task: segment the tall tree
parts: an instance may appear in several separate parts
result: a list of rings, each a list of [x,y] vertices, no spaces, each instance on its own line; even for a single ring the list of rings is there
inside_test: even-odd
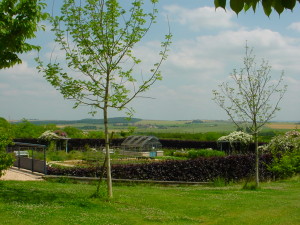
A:
[[[238,128],[243,128],[246,126],[253,136],[255,144],[255,152],[256,156],[255,165],[255,174],[256,186],[259,187],[259,163],[258,136],[262,126],[274,117],[276,112],[280,109],[278,105],[287,89],[287,85],[282,85],[283,79],[283,71],[278,81],[272,79],[271,73],[271,67],[264,59],[258,69],[252,51],[246,44],[246,53],[243,61],[244,67],[238,72],[235,68],[231,75],[234,85],[230,85],[229,83],[223,83],[219,85],[220,91],[213,90],[214,99],[213,99],[228,115]]]
[[[264,10],[264,13],[268,16],[272,13],[273,9],[280,15],[284,10],[292,10],[295,8],[297,1],[299,4],[300,0],[229,0],[229,4],[231,9],[237,14],[243,10],[246,11],[252,8],[255,13],[257,6],[261,4]],[[226,9],[226,5],[227,1],[225,0],[214,0],[214,3],[216,8],[220,7]]]
[[[80,105],[87,105],[91,107],[91,113],[94,114],[100,109],[103,113],[104,124],[105,128],[105,139],[108,198],[113,197],[112,186],[109,144],[108,115],[108,109],[112,108],[120,110],[127,109],[130,114],[133,111],[126,106],[130,102],[141,93],[149,89],[152,84],[162,78],[159,68],[161,64],[166,58],[171,36],[170,32],[165,36],[165,40],[161,45],[162,49],[159,54],[159,58],[157,62],[148,73],[148,77],[141,74],[140,76],[133,75],[136,71],[135,66],[141,63],[141,60],[134,55],[134,48],[146,34],[149,30],[151,25],[155,22],[157,10],[156,7],[157,0],[148,0],[153,7],[148,13],[143,9],[144,0],[135,0],[130,3],[121,2],[126,6],[122,7],[120,1],[114,0],[90,0],[76,4],[76,0],[65,0],[61,10],[62,16],[56,17],[52,19],[53,27],[56,37],[55,41],[60,44],[61,48],[65,51],[67,66],[72,70],[66,72],[59,62],[50,62],[45,68],[41,60],[37,59],[39,64],[38,69],[43,73],[46,80],[52,84],[56,89],[60,91],[64,98],[75,100],[74,109]]]
[[[18,63],[22,62],[18,55],[32,50],[37,50],[41,47],[31,44],[26,41],[35,37],[35,33],[39,27],[43,28],[43,26],[39,26],[39,21],[46,19],[47,14],[42,12],[46,5],[43,1],[39,0],[0,0],[0,69],[8,68]]]

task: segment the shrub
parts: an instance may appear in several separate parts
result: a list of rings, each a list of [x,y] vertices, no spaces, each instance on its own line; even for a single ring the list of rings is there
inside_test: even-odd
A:
[[[272,164],[268,168],[274,173],[276,177],[282,178],[286,178],[294,175],[300,172],[300,133],[297,131],[290,131],[282,135],[278,136],[272,139],[268,145],[266,146],[266,150],[272,153],[274,159]]]
[[[4,175],[5,170],[12,166],[14,161],[15,161],[15,158],[13,154],[6,153],[2,151],[0,151],[0,178],[3,174]]]
[[[221,156],[225,156],[225,152],[209,149],[202,149],[200,150],[189,150],[188,153],[188,158],[194,159],[200,157],[212,157]]]
[[[188,157],[188,152],[182,151],[177,151],[173,153],[173,156],[178,157]]]
[[[220,157],[200,158],[188,160],[171,160],[159,162],[143,164],[112,165],[112,177],[118,179],[154,180],[167,181],[205,182],[213,181],[217,179],[224,179],[226,182],[242,180],[254,174],[254,169],[253,167],[255,159],[255,155],[233,155],[235,156]],[[51,175],[88,176],[98,176],[100,171],[100,167],[86,167],[82,168],[78,167],[69,168],[57,167],[48,167],[48,174]],[[260,159],[260,176],[261,180],[266,180],[272,178],[272,173],[267,170],[267,166],[271,164],[272,160],[271,155],[263,155]]]
[[[241,131],[235,131],[229,134],[230,135],[220,137],[218,140],[219,144],[221,142],[228,142],[234,153],[241,152],[246,152],[248,149],[250,143],[254,141],[253,140],[252,135],[250,135]]]
[[[15,161],[14,155],[6,153],[6,146],[12,143],[12,138],[7,131],[1,128],[0,129],[0,178],[4,173],[4,171],[13,165],[14,159]]]

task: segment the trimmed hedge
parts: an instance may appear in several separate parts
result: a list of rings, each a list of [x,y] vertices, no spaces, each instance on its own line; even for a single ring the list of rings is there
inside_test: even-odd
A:
[[[152,180],[165,181],[175,181],[198,182],[207,182],[212,181],[217,178],[223,178],[227,181],[236,181],[244,179],[254,175],[255,155],[233,155],[231,156],[223,157],[201,158],[190,160],[174,160],[143,164],[117,165],[112,165],[112,177],[116,179]],[[99,175],[100,168],[90,167],[86,168],[72,167],[74,168],[52,167],[48,167],[48,175],[80,176],[78,177],[94,177]],[[272,173],[267,169],[267,165],[270,165],[272,161],[272,155],[263,155],[260,159],[260,180],[267,180],[272,178]]]
[[[184,148],[192,149],[190,148],[199,149],[205,149],[210,148],[215,149],[219,149],[219,147],[216,141],[199,141],[181,140],[164,139],[160,139],[161,145],[162,143],[163,148],[180,149],[186,149]]]
[[[200,141],[182,140],[164,139],[160,139],[163,148],[168,149],[207,149],[209,148],[217,150],[221,150],[221,145],[215,141]],[[69,151],[74,150],[79,150],[85,149],[87,145],[92,148],[99,148],[105,146],[104,139],[69,139],[68,142],[68,147]],[[13,141],[21,142],[37,144],[43,144],[47,145],[47,142],[36,139],[16,139]],[[111,147],[120,147],[125,138],[116,138],[111,141]],[[222,143],[222,150],[228,154],[232,154],[229,143]],[[247,152],[254,153],[255,146],[253,142],[252,144],[250,144]],[[260,146],[266,143],[259,143]]]

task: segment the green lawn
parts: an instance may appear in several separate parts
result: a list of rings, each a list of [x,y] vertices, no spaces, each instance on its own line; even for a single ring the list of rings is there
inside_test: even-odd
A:
[[[241,185],[235,185],[227,187],[187,186],[161,186],[139,185],[133,186],[115,185],[114,190],[115,198],[110,202],[88,197],[95,191],[95,185],[81,184],[55,183],[44,181],[40,182],[0,181],[0,224],[27,225],[40,224],[85,224],[89,225],[98,224],[126,224],[130,225],[137,224],[182,224],[186,225],[193,224],[248,224],[293,225],[300,224],[300,177],[291,180],[262,184],[262,189],[254,191],[246,190],[241,190]]]

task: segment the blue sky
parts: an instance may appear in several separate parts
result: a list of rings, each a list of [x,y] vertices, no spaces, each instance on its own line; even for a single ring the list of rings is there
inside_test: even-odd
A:
[[[288,90],[280,105],[282,109],[277,114],[275,120],[294,121],[300,121],[300,24],[299,3],[293,12],[286,11],[280,16],[274,11],[269,18],[265,16],[260,6],[255,14],[251,11],[237,15],[230,10],[214,9],[213,1],[193,0],[161,0],[158,6],[159,11],[158,23],[154,25],[146,37],[135,50],[142,60],[145,67],[155,62],[159,50],[158,46],[168,28],[166,18],[168,16],[173,37],[172,43],[168,58],[161,68],[163,76],[163,80],[156,83],[145,95],[152,98],[137,98],[130,104],[135,110],[134,117],[146,119],[177,120],[204,119],[228,119],[227,115],[212,101],[212,90],[217,88],[223,82],[229,80],[229,76],[234,68],[238,69],[242,67],[242,59],[244,55],[246,41],[254,50],[258,64],[265,58],[272,67],[272,75],[275,81],[284,69],[285,76],[284,81],[288,86]],[[37,56],[36,51],[22,55],[23,64],[0,71],[0,116],[10,120],[25,119],[53,119],[57,120],[90,118],[88,107],[72,108],[73,102],[66,100],[37,72],[33,58]],[[59,55],[48,25],[47,32],[37,32],[37,38],[31,41],[42,46],[41,56],[46,57],[53,52]],[[50,13],[54,2],[54,13],[57,13],[61,0],[48,0],[49,5],[47,9]],[[110,117],[125,116],[125,113],[111,110]],[[102,117],[101,110],[96,116],[96,118]]]

